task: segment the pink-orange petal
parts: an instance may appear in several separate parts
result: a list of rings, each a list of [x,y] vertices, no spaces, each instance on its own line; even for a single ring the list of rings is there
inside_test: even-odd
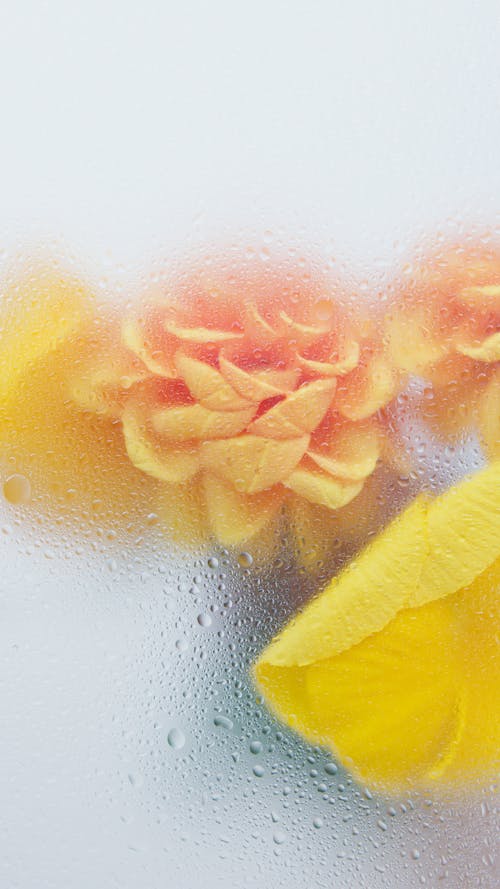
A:
[[[336,388],[336,379],[320,380],[304,385],[273,407],[252,423],[248,430],[250,433],[271,438],[290,438],[313,432],[323,419],[331,404]]]

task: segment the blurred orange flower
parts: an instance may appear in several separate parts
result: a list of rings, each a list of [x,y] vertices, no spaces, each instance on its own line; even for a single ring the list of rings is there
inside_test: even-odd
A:
[[[500,453],[500,246],[491,246],[477,241],[463,244],[450,244],[444,249],[436,251],[408,269],[408,274],[397,281],[397,299],[387,318],[387,332],[390,352],[396,365],[403,370],[418,374],[431,381],[435,391],[434,409],[441,427],[448,431],[457,431],[468,425],[478,425],[488,452],[492,457]]]
[[[280,281],[258,278],[221,280],[208,286],[193,278],[180,289],[176,300],[155,298],[139,312],[125,316],[118,334],[117,321],[111,322],[106,339],[90,350],[86,365],[71,382],[72,398],[82,407],[120,420],[128,456],[137,468],[161,481],[162,516],[172,530],[187,538],[211,532],[225,545],[237,545],[262,530],[283,506],[298,500],[330,511],[340,509],[356,497],[375,468],[381,452],[378,411],[394,396],[397,380],[374,330],[364,330],[350,320],[337,295],[289,276]]]

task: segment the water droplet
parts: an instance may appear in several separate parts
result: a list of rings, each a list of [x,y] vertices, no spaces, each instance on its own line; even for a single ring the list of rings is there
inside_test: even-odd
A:
[[[179,750],[183,748],[185,744],[185,736],[183,732],[178,728],[175,727],[170,730],[167,737],[168,743],[174,750]]]
[[[249,552],[243,552],[238,555],[238,565],[242,568],[250,568],[253,563],[253,558]]]
[[[219,560],[215,557],[210,557],[208,560],[208,567],[212,569],[217,569],[219,565]]]
[[[223,715],[217,715],[214,719],[214,726],[219,727],[229,730],[233,729],[233,723],[231,719]]]
[[[411,855],[411,856],[413,860],[417,860],[420,858],[420,854],[419,850],[415,849],[413,849]]]
[[[338,768],[336,764],[332,762],[325,764],[325,772],[330,775],[334,775],[338,773]]]
[[[313,826],[317,829],[319,829],[323,827],[323,819],[318,816],[313,819]]]
[[[182,638],[176,641],[175,646],[176,644],[176,649],[181,652],[185,652],[188,648],[188,643],[186,639]]]
[[[253,740],[250,744],[250,752],[255,755],[256,755],[262,752],[263,746],[261,742],[257,740]]]
[[[20,505],[28,503],[31,498],[31,485],[29,479],[21,474],[13,474],[4,481],[3,488],[3,493],[6,500],[13,505]]]
[[[203,613],[198,615],[197,620],[198,624],[201,626],[206,628],[211,626],[212,622],[212,620],[211,616],[207,613]]]
[[[286,834],[281,830],[276,830],[273,834],[273,839],[274,843],[278,845],[282,845],[286,840]]]
[[[264,776],[265,772],[263,766],[257,765],[253,767],[253,773],[256,777],[260,778]]]

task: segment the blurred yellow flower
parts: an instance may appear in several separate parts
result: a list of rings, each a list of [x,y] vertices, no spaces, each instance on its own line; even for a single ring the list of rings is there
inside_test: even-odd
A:
[[[256,683],[277,715],[313,743],[329,746],[360,779],[393,791],[411,784],[424,786],[465,781],[494,772],[500,748],[500,655],[498,641],[500,609],[500,462],[495,463],[431,501],[421,496],[343,571],[265,650],[254,667]]]

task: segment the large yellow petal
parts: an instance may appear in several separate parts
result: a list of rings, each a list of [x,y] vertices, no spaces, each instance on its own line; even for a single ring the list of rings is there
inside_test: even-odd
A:
[[[204,442],[201,451],[203,465],[212,472],[228,481],[240,492],[252,494],[265,490],[286,479],[299,462],[306,450],[309,442],[309,436],[305,435],[297,438],[282,440],[267,439],[253,435],[244,435],[228,440]]]
[[[155,431],[169,439],[180,442],[198,439],[229,438],[242,432],[251,420],[257,410],[254,406],[242,411],[212,411],[199,404],[183,406],[157,409],[152,413],[152,424]]]
[[[419,582],[408,601],[408,605],[418,605],[447,595],[469,584],[494,561],[500,551],[500,461],[497,461],[454,487],[433,501],[429,508],[427,523],[427,534],[429,545],[429,556],[423,567]]]
[[[336,387],[336,380],[334,379],[320,380],[304,385],[286,397],[253,422],[248,431],[254,434],[272,438],[290,438],[313,432],[322,420],[330,406]]]
[[[276,513],[280,506],[283,498],[282,492],[277,488],[267,491],[251,495],[237,492],[231,484],[207,471],[203,477],[205,496],[206,510],[211,528],[215,536],[224,546],[237,546],[251,539],[266,527]]]
[[[500,543],[498,501],[500,463],[496,463],[430,503],[419,498],[297,617],[264,652],[255,667],[256,680],[279,715],[313,742],[330,746],[361,778],[393,789],[414,782],[426,786],[436,781],[465,779],[494,769],[500,742],[499,686],[500,658],[497,636],[499,623]],[[464,526],[473,541],[460,531]],[[435,586],[441,582],[439,599]],[[474,540],[479,553],[472,553]],[[493,530],[486,528],[488,516]]]

